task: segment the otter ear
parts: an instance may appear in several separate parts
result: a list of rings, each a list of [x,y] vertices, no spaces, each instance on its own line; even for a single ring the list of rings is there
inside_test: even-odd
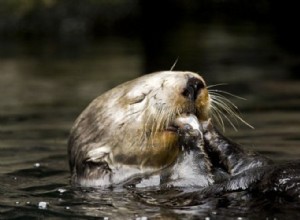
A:
[[[103,158],[110,153],[110,147],[106,146],[101,146],[103,147],[98,147],[89,151],[88,150],[87,157],[86,161],[93,162],[99,162],[103,161]]]

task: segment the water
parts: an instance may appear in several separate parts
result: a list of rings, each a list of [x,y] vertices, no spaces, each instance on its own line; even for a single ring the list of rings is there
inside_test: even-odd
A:
[[[229,195],[198,201],[192,205],[183,205],[191,198],[181,197],[180,190],[162,191],[155,189],[123,189],[105,190],[74,188],[69,183],[69,174],[66,151],[68,133],[75,119],[89,102],[104,91],[122,82],[140,75],[149,70],[162,69],[169,69],[179,55],[179,61],[175,69],[184,69],[201,72],[209,84],[230,83],[219,88],[247,98],[247,101],[232,99],[240,108],[244,119],[254,126],[254,130],[238,124],[238,133],[230,127],[226,128],[226,135],[250,149],[260,152],[278,162],[286,161],[300,158],[300,81],[294,80],[291,66],[295,64],[292,58],[277,44],[273,40],[271,33],[267,31],[259,31],[248,26],[228,28],[219,25],[211,26],[183,26],[172,33],[174,37],[162,48],[157,48],[163,53],[158,53],[152,65],[143,41],[136,39],[107,38],[93,44],[79,47],[62,48],[57,44],[29,45],[10,43],[1,45],[0,71],[1,75],[0,88],[0,207],[0,219],[36,219],[51,218],[56,219],[67,218],[86,219],[100,217],[104,219],[177,219],[183,218],[192,219],[247,219],[257,217],[264,219],[296,218],[300,216],[296,204],[290,203],[284,206],[261,209],[268,201],[260,200],[250,208],[240,203],[247,200],[247,195],[240,194],[239,203]],[[180,206],[173,206],[168,203],[175,200]],[[186,196],[193,189],[186,189]]]

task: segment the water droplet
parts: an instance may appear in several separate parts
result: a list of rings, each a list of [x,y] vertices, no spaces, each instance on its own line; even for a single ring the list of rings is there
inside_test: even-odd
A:
[[[46,209],[48,205],[48,202],[44,202],[42,201],[38,203],[38,208],[41,209]]]
[[[210,220],[210,217],[205,217],[205,220]]]
[[[16,201],[15,204],[18,205],[21,203],[18,201]]]
[[[108,217],[104,217],[103,220],[108,220],[109,218]]]
[[[67,191],[66,189],[60,188],[56,190],[58,191],[58,192],[62,194],[63,193]]]
[[[35,167],[37,168],[40,167],[40,163],[35,163],[34,166]]]
[[[136,220],[147,220],[148,218],[144,216],[140,217],[136,217]]]
[[[66,206],[65,209],[68,210],[71,208],[68,206]]]

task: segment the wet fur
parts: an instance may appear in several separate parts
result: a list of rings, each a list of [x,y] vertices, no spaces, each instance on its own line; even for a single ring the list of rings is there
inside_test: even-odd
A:
[[[164,129],[179,115],[184,112],[192,112],[196,114],[200,120],[206,120],[208,116],[209,106],[209,97],[207,89],[203,88],[197,95],[196,100],[190,100],[182,95],[189,79],[196,78],[205,85],[204,80],[197,74],[189,72],[179,72],[167,71],[146,75],[125,83],[118,86],[108,91],[94,100],[81,114],[75,122],[70,134],[68,147],[69,161],[73,183],[87,186],[108,185],[122,182],[132,175],[141,174],[149,175],[149,173],[156,172],[173,164],[180,153],[178,142],[178,135],[173,132],[168,132]]]
[[[221,125],[225,124],[222,118],[230,121],[228,115],[243,121],[237,114],[234,105],[224,98],[212,91],[209,97],[207,88],[201,91],[194,103],[181,96],[184,87],[189,77],[198,77],[200,81],[204,79],[191,72],[163,72],[145,76],[121,85],[107,92],[93,101],[83,112],[76,121],[71,131],[68,150],[73,184],[84,186],[108,186],[115,184],[150,186],[157,184],[168,187],[185,186],[201,186],[201,190],[196,194],[184,195],[189,197],[190,204],[205,197],[221,193],[245,190],[267,194],[279,194],[294,199],[299,199],[300,189],[300,161],[297,161],[279,165],[274,165],[272,161],[256,153],[246,151],[240,146],[222,135],[208,119],[212,115]],[[203,127],[203,140],[194,140],[188,143],[181,143],[182,137],[164,130],[174,119],[184,112],[191,112],[196,115]],[[151,80],[155,79],[153,84],[148,84]],[[228,112],[225,116],[223,111]]]

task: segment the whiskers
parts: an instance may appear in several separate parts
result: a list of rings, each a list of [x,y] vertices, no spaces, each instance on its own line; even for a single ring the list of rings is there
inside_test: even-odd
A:
[[[147,115],[147,119],[145,125],[144,123],[143,133],[144,137],[147,137],[143,139],[148,141],[148,146],[150,142],[150,146],[154,147],[158,144],[160,145],[167,146],[168,142],[168,140],[162,139],[157,139],[157,137],[160,137],[160,132],[164,131],[174,120],[177,114],[177,109],[175,109],[165,104],[160,105],[162,106],[156,106],[156,110],[155,111],[151,110],[146,112],[145,115]],[[159,141],[159,143],[156,142]]]
[[[241,97],[225,91],[217,89],[211,89],[217,86],[223,85],[227,85],[225,84],[215,84],[217,85],[212,85],[207,87],[210,95],[211,103],[211,114],[212,116],[219,125],[225,130],[225,121],[227,121],[236,131],[238,130],[235,124],[238,124],[239,121],[251,128],[253,129],[255,128],[248,123],[241,117],[237,106],[233,103],[227,98],[223,95],[227,95],[238,99],[247,100]]]

